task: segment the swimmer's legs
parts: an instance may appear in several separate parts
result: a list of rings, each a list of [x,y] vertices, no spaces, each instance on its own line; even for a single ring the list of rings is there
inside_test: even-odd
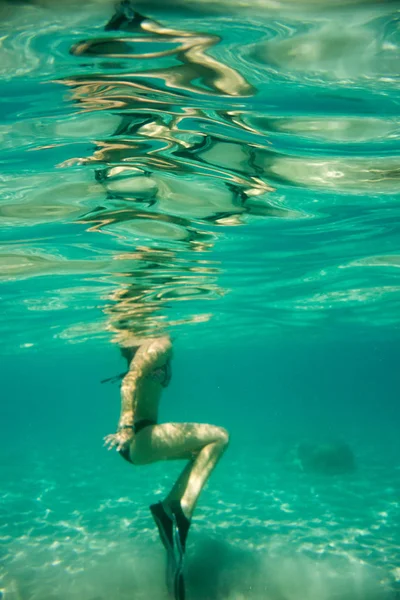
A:
[[[186,517],[190,519],[201,491],[227,446],[229,441],[229,435],[225,429],[207,424],[181,423],[167,423],[148,427],[135,436],[132,442],[130,450],[130,457],[133,463],[137,465],[150,463],[162,460],[190,459],[163,504],[168,512],[173,502],[179,502]]]
[[[183,561],[187,537],[193,512],[201,491],[227,446],[229,439],[228,433],[223,429],[212,425],[183,423],[179,424],[169,423],[147,427],[133,437],[130,448],[130,459],[135,465],[146,464],[161,460],[184,459],[189,460],[172,489],[164,501],[150,507],[151,512],[167,554],[167,587],[176,600],[185,600],[185,590],[183,572]]]
[[[164,502],[164,506],[173,506],[175,502],[179,502],[186,517],[191,518],[200,493],[226,448],[229,440],[228,434],[223,428],[219,429],[216,440],[204,446],[189,462],[185,467]]]

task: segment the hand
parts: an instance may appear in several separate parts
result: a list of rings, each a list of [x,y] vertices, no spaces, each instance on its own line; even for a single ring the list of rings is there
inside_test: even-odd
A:
[[[110,450],[116,447],[117,452],[118,451],[122,450],[124,446],[130,442],[134,435],[133,430],[129,428],[125,429],[121,429],[116,433],[105,436],[104,441],[104,446]]]

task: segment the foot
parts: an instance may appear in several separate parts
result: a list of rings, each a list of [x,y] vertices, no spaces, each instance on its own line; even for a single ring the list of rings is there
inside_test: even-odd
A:
[[[105,31],[133,29],[139,28],[141,23],[143,20],[142,16],[135,12],[133,5],[130,0],[122,0],[116,7],[116,11],[114,15],[108,23],[105,25]]]

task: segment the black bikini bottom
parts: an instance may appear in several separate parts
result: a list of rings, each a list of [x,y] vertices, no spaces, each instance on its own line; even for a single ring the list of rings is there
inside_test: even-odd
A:
[[[156,421],[149,419],[143,419],[134,423],[133,430],[135,434],[137,434],[146,427],[156,425]],[[129,445],[127,445],[119,451],[119,454],[126,460],[131,463],[132,463],[130,456],[129,449]]]
[[[133,430],[135,434],[137,434],[143,429],[149,426],[152,426],[157,424],[157,422],[153,420],[149,419],[142,419],[134,423]]]

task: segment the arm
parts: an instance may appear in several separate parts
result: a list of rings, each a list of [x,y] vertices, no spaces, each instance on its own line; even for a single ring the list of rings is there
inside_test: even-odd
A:
[[[110,449],[114,447],[119,451],[132,440],[133,432],[133,425],[138,396],[137,391],[141,380],[148,375],[155,369],[161,367],[170,357],[172,353],[172,346],[169,338],[165,336],[147,341],[141,345],[130,364],[128,373],[123,379],[121,387],[121,411],[117,433],[109,435],[105,437],[105,445]]]
[[[162,366],[170,357],[172,353],[172,347],[170,339],[166,337],[149,340],[140,346],[129,366],[129,370],[122,382],[121,387],[121,411],[118,428],[131,427],[133,424],[137,401],[137,391],[139,382],[150,374],[154,370]]]

